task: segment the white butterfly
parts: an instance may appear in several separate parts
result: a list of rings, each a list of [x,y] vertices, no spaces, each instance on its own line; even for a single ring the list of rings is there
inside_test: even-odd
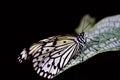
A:
[[[68,62],[73,58],[75,54],[79,52],[82,53],[82,48],[86,42],[84,38],[84,33],[80,33],[82,34],[75,36],[77,35],[61,35],[50,37],[46,39],[41,40],[37,43],[35,43],[28,49],[25,48],[21,53],[19,57],[18,58],[18,59],[21,63],[22,61],[27,59],[29,57],[27,56],[32,56],[32,60],[34,69],[37,73],[38,74],[40,75],[38,76],[43,76],[45,78],[51,79],[55,77],[59,72],[60,71],[65,67]]]

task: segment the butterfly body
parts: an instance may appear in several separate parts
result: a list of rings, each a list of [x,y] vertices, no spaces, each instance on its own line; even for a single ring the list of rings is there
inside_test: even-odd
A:
[[[32,56],[32,60],[34,69],[39,75],[44,77],[45,78],[51,79],[52,78],[56,76],[59,72],[59,71],[63,70],[61,69],[66,66],[66,65],[76,53],[81,52],[82,52],[82,47],[84,46],[85,42],[84,37],[84,33],[80,33],[82,34],[75,36],[77,35],[60,35],[51,37],[41,40],[37,43],[35,43],[27,50],[29,51],[25,51],[25,48],[21,53],[25,52],[29,52],[27,54]]]

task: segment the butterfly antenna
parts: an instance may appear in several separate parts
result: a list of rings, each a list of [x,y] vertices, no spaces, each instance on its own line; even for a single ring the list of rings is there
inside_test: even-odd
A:
[[[83,23],[82,27],[83,25],[82,32],[83,33],[85,29],[89,26],[90,22],[86,25],[85,24],[85,19],[84,19]]]

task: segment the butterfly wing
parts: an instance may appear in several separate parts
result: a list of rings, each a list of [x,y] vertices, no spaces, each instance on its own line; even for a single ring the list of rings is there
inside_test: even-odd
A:
[[[51,79],[52,78],[57,75],[60,70],[62,70],[62,69],[69,61],[73,55],[77,52],[79,48],[75,40],[77,38],[74,36],[53,36],[55,37],[50,37],[50,38],[39,41],[39,42],[33,49],[35,49],[34,51],[33,64],[34,69],[38,72],[36,73],[39,74],[39,75],[44,77],[45,78]],[[40,44],[41,44],[41,43],[43,44],[39,46],[37,45]],[[37,48],[37,52],[36,50]]]

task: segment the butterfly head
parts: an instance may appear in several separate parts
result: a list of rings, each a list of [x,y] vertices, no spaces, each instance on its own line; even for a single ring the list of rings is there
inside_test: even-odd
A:
[[[26,60],[27,60],[28,56],[28,52],[27,51],[25,47],[18,57],[18,61],[21,63]]]

